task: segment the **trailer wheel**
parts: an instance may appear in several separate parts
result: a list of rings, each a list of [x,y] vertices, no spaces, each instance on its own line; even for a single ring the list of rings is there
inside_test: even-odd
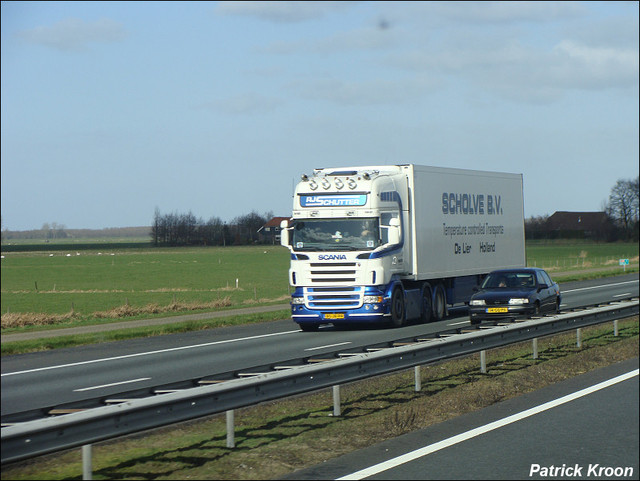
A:
[[[405,302],[403,293],[401,288],[396,288],[393,292],[391,302],[391,318],[392,324],[396,327],[400,327],[404,325],[406,319],[405,306]]]
[[[421,318],[422,322],[427,323],[433,321],[433,307],[431,290],[428,286],[423,289],[422,302],[422,314]]]
[[[442,285],[438,285],[435,290],[434,305],[434,320],[438,321],[443,320],[446,315],[446,300],[444,290]]]

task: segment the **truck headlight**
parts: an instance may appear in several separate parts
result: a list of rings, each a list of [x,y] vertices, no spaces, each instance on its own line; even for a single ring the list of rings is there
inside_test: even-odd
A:
[[[472,300],[470,301],[470,305],[475,306],[482,306],[486,304],[484,299],[477,299],[476,300]]]
[[[291,303],[295,305],[302,305],[305,303],[303,297],[292,297]]]
[[[509,300],[509,304],[512,305],[521,305],[530,303],[528,298],[512,298],[510,299]]]
[[[371,304],[382,303],[383,301],[383,296],[364,296],[363,301],[366,304]]]

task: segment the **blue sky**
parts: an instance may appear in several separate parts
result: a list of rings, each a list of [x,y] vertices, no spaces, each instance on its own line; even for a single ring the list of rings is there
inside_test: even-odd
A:
[[[639,145],[638,2],[152,2],[1,2],[1,202],[2,230],[38,229],[45,223],[91,229],[150,225],[156,208],[163,214],[191,212],[205,221],[214,216],[226,221],[252,212],[290,215],[294,182],[317,167],[414,164],[523,173],[525,217],[551,214],[556,211],[601,211],[616,180],[638,177]]]

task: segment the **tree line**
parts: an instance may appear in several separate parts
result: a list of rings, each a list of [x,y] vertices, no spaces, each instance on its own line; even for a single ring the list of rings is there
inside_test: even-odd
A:
[[[555,232],[550,224],[549,215],[541,216],[534,216],[525,220],[525,234],[527,239],[547,239],[556,238],[568,235],[575,237],[579,235],[598,241],[615,241],[620,240],[637,242],[639,238],[640,191],[639,186],[639,177],[633,179],[619,179],[612,188],[608,199],[602,203],[602,211],[606,217],[606,222],[599,231],[591,232],[581,232],[575,231],[571,234]]]
[[[150,234],[153,245],[158,246],[214,246],[243,245],[263,243],[272,243],[273,239],[260,234],[260,230],[273,216],[272,212],[268,212],[262,215],[254,211],[249,214],[236,217],[231,222],[227,223],[215,216],[206,221],[197,217],[190,212],[183,214],[176,213],[162,214],[156,208]]]
[[[270,211],[262,215],[254,211],[249,214],[237,217],[227,223],[215,216],[206,221],[195,216],[190,212],[186,214],[172,213],[163,215],[156,209],[150,231],[145,227],[103,229],[98,231],[80,230],[68,230],[65,225],[54,223],[44,223],[42,228],[29,231],[2,231],[2,241],[14,239],[44,239],[50,241],[72,237],[100,237],[116,235],[126,237],[150,234],[152,244],[158,246],[191,246],[207,245],[212,246],[243,245],[261,243],[274,243],[274,236],[266,236],[259,230],[274,216]],[[633,179],[619,179],[611,189],[609,197],[602,205],[602,211],[607,217],[607,228],[594,233],[570,233],[571,237],[582,235],[595,241],[614,241],[618,240],[639,241],[639,177]],[[527,239],[544,239],[561,238],[568,234],[552,230],[548,215],[531,217],[525,220],[525,234]]]

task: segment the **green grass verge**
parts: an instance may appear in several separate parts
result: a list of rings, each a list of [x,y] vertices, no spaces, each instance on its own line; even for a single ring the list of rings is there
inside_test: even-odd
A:
[[[355,450],[468,413],[589,371],[624,360],[638,357],[638,316],[619,322],[619,336],[614,338],[611,323],[582,329],[582,348],[577,348],[575,332],[539,339],[539,359],[532,359],[530,341],[487,352],[487,374],[479,372],[479,354],[421,367],[422,391],[414,392],[413,370],[342,386],[342,415],[334,418],[331,390],[263,404],[236,412],[235,449],[226,448],[225,415],[219,415],[95,445],[93,451],[93,479],[274,479]],[[2,467],[2,479],[41,479],[72,480],[81,479],[82,467],[80,448]]]
[[[2,260],[1,283],[2,334],[68,328],[206,312],[213,310],[203,307],[215,302],[225,303],[215,311],[224,311],[242,307],[280,304],[288,301],[290,289],[287,283],[289,252],[280,246],[211,247],[166,249],[130,247],[122,248],[122,244],[114,243],[102,249],[8,252]],[[527,242],[527,264],[546,267],[558,282],[582,280],[638,271],[638,245],[625,243],[556,242]],[[80,345],[89,343],[177,332],[258,321],[234,317],[234,320],[199,323],[179,323],[171,329],[149,328],[119,331],[108,334],[80,336],[58,341],[54,340],[2,343],[2,355]],[[618,258],[630,258],[632,264],[626,271],[616,264]],[[570,271],[556,271],[556,265],[571,265]],[[26,321],[13,322],[12,317],[24,316]],[[56,247],[67,249],[72,248],[64,244]],[[262,320],[272,320],[275,316],[269,315]]]

